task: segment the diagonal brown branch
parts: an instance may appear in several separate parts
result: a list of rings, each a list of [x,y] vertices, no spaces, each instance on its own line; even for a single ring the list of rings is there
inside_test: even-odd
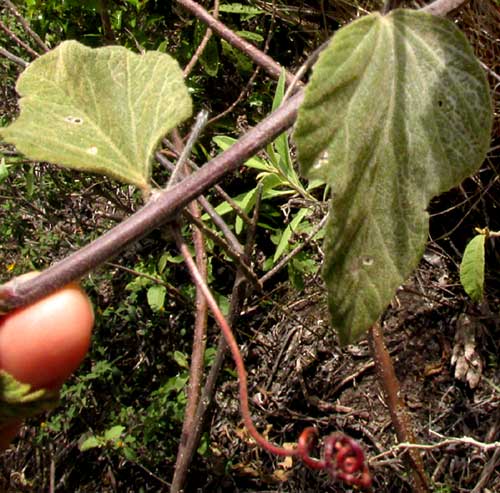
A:
[[[48,52],[49,50],[48,46],[44,43],[37,33],[32,30],[29,24],[25,18],[20,14],[13,3],[9,0],[3,0],[4,3],[14,16],[19,23],[20,23],[27,34],[32,37],[32,38],[44,52]]]
[[[422,8],[421,11],[429,13],[438,16],[444,16],[466,3],[469,0],[435,0],[434,2]]]
[[[0,313],[28,304],[81,277],[106,261],[117,255],[126,246],[138,240],[160,226],[172,220],[179,211],[195,198],[220,180],[222,176],[237,169],[248,159],[292,125],[296,118],[298,109],[303,99],[303,92],[299,91],[289,99],[277,110],[244,135],[229,149],[216,157],[200,169],[169,190],[160,193],[156,200],[151,201],[136,213],[90,244],[50,267],[35,278],[28,281],[16,281],[0,287]]]
[[[177,0],[178,4],[188,10],[221,37],[233,46],[237,48],[254,61],[257,65],[261,67],[271,76],[276,79],[280,77],[282,70],[281,65],[274,61],[274,59],[267,55],[250,43],[240,37],[222,23],[209,14],[202,6],[192,0]],[[286,72],[286,76],[287,84],[290,84],[294,78],[293,74]]]

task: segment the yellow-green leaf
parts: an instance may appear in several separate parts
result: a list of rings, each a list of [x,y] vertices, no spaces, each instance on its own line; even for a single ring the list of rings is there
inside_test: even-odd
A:
[[[325,239],[325,260],[323,274],[328,287],[331,318],[343,344],[355,341],[381,316],[399,285],[407,279],[423,254],[428,231],[428,216],[426,209],[431,198],[457,185],[481,165],[489,146],[492,121],[492,109],[486,77],[465,37],[452,22],[417,11],[396,10],[387,15],[371,14],[339,30],[316,64],[299,114],[295,135],[302,171],[310,178],[321,178],[331,186],[333,196],[330,216]]]
[[[483,299],[484,282],[485,260],[485,243],[486,235],[480,234],[474,237],[467,245],[465,249],[460,267],[460,281],[466,292],[474,302],[479,302]]]
[[[178,63],[166,54],[153,51],[139,55],[117,45],[94,49],[86,47],[75,41],[67,41],[30,64],[20,77],[16,86],[21,98],[20,102],[21,112],[19,118],[8,127],[0,130],[2,137],[31,159],[46,161],[71,168],[104,174],[123,182],[134,184],[144,190],[149,188],[150,169],[155,150],[162,136],[191,115],[191,101]]]

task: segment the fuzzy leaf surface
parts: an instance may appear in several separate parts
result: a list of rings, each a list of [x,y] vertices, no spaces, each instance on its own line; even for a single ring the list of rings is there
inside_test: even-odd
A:
[[[465,37],[452,22],[420,12],[400,9],[383,16],[377,13],[365,17],[339,30],[317,62],[300,109],[294,137],[297,144],[302,172],[309,178],[321,178],[331,186],[333,197],[325,241],[325,257],[323,275],[327,285],[332,323],[343,344],[354,342],[379,318],[401,284],[407,279],[423,254],[428,231],[427,205],[433,197],[455,186],[479,168],[489,146],[492,121],[492,107],[486,78]]]
[[[119,46],[110,46],[94,49],[86,47],[75,41],[66,41],[32,63],[19,78],[16,88],[21,97],[20,103],[21,111],[19,118],[10,126],[0,130],[2,138],[15,145],[19,151],[34,160],[46,161],[71,168],[104,174],[123,182],[135,185],[144,190],[149,188],[150,169],[154,152],[161,138],[191,114],[191,102],[179,65],[169,55],[154,51],[139,55]]]
[[[460,281],[466,292],[474,302],[479,302],[483,299],[485,263],[485,241],[486,237],[483,233],[474,237],[467,245],[465,249],[460,267]]]

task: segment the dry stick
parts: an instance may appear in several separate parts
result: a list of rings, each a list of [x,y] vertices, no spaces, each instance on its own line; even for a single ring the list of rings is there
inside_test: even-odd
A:
[[[118,254],[122,249],[146,235],[158,227],[172,220],[179,211],[191,201],[221,179],[224,175],[237,169],[248,159],[292,125],[296,118],[298,108],[303,100],[303,92],[299,91],[277,110],[241,137],[234,145],[168,191],[162,191],[155,200],[150,202],[130,217],[91,243],[42,272],[36,277],[27,281],[14,280],[6,285],[0,286],[0,312],[7,312],[14,308],[26,305],[80,278],[100,265]]]
[[[183,71],[183,75],[185,78],[189,75],[201,56],[214,32],[208,27],[203,38],[189,62],[186,66]],[[219,0],[214,0],[213,15],[214,19],[218,19],[219,4]]]
[[[107,42],[111,44],[116,43],[116,38],[112,27],[109,13],[109,9],[108,0],[99,0],[99,10],[103,32],[104,37]]]
[[[177,493],[182,490],[184,481],[179,467],[185,460],[187,446],[196,418],[196,412],[200,397],[204,366],[204,356],[206,345],[206,333],[208,310],[206,298],[200,288],[196,285],[196,314],[190,367],[186,409],[185,408],[184,419],[176,462],[175,470],[170,489],[171,493]],[[207,278],[207,260],[203,234],[196,226],[193,232],[193,242],[195,250],[197,267],[205,283]],[[194,217],[199,217],[200,212],[195,202],[193,202],[188,206]],[[179,227],[173,226],[176,230],[177,236],[180,236]]]
[[[432,3],[420,9],[421,11],[429,13],[438,16],[444,16],[453,10],[468,2],[468,0],[437,0]]]
[[[216,184],[215,183],[214,188],[215,192],[221,197],[221,199],[227,202],[238,216],[248,225],[250,225],[252,221],[243,209],[224,191],[220,185]],[[192,169],[196,171],[200,169],[200,167],[190,160],[188,160],[188,164],[190,165]],[[172,144],[168,140],[164,139],[163,143],[172,151]],[[207,122],[207,125],[211,123],[212,119]],[[175,151],[173,152],[177,155]]]
[[[179,446],[176,461],[176,466],[184,461],[185,449],[193,424],[197,407],[199,400],[204,367],[204,356],[206,345],[206,334],[208,311],[207,301],[200,287],[196,285],[196,305],[195,324],[193,338],[186,407]],[[180,180],[189,173],[189,166],[186,164],[195,142],[201,133],[206,123],[208,115],[206,111],[201,111],[198,116],[185,146],[183,144],[178,133],[174,132],[174,137],[179,142],[177,150],[180,154],[176,167],[173,171],[167,186],[167,190],[177,182],[177,176]],[[195,226],[193,232],[193,242],[195,251],[197,267],[201,277],[206,281],[207,277],[207,258],[202,230]],[[193,219],[198,219],[202,216],[196,201],[191,201],[187,208]],[[174,473],[171,488],[171,493],[178,493],[183,486],[179,482],[179,475]],[[174,237],[180,237],[180,226],[174,222],[168,230],[175,231]]]
[[[17,10],[14,4],[9,0],[3,0],[4,3],[12,13],[14,16],[22,26],[25,31],[37,44],[44,52],[48,52],[50,50],[47,46],[42,40],[37,33],[32,30],[28,22],[24,18]]]
[[[0,55],[17,64],[24,68],[26,68],[29,64],[29,63],[13,54],[4,48],[0,46]]]
[[[215,210],[208,200],[201,194],[197,199],[199,203],[215,224],[221,231],[234,251],[240,254],[243,253],[243,247],[224,220]],[[156,155],[157,160],[162,164],[170,171],[172,172],[175,167],[160,151]]]
[[[395,373],[393,363],[384,341],[382,331],[378,321],[369,330],[369,341],[373,357],[378,378],[382,386],[393,424],[399,441],[415,443],[415,439],[410,418],[400,394],[400,385]],[[416,493],[429,493],[429,489],[422,459],[419,452],[411,448],[405,456],[409,466],[413,480],[413,488]]]
[[[253,423],[250,413],[246,370],[244,364],[239,348],[232,331],[219,308],[210,290],[204,281],[197,268],[191,256],[188,248],[179,234],[177,230],[174,230],[175,239],[180,247],[182,255],[191,275],[194,284],[200,287],[208,301],[208,304],[222,332],[231,352],[237,370],[239,387],[240,403],[240,410],[245,426],[249,433],[259,446],[271,453],[280,456],[293,456],[298,454],[298,449],[287,449],[271,443],[260,434]]]
[[[7,35],[9,37],[17,44],[23,48],[30,54],[35,58],[41,56],[36,51],[32,49],[29,45],[22,40],[14,33],[0,20],[0,29],[2,29]]]
[[[471,493],[480,493],[487,490],[484,488],[486,487],[492,474],[496,471],[498,472],[498,466],[500,463],[500,448],[497,448],[490,459],[484,467],[479,480],[475,486]]]
[[[215,19],[201,6],[192,0],[177,0],[178,4],[188,10],[221,37],[233,46],[241,51],[255,62],[259,66],[265,69],[269,75],[276,79],[279,78],[283,69],[274,59],[267,55],[250,43],[241,38],[228,28],[221,22]],[[287,71],[286,76],[287,85],[291,83],[293,79],[293,75]]]
[[[220,335],[215,358],[205,383],[201,397],[199,401],[190,435],[189,434],[182,459],[176,464],[175,475],[177,478],[177,484],[183,487],[185,483],[189,466],[199,445],[199,443],[206,418],[206,414],[212,402],[215,391],[216,383],[225,358],[227,347],[223,336]],[[244,297],[246,284],[245,278],[242,274],[241,269],[237,269],[236,276],[232,291],[228,319],[229,323],[233,326],[240,313]],[[249,229],[245,250],[245,255],[252,251],[257,221],[260,202],[260,195],[258,195],[254,216],[254,223]]]
[[[328,218],[328,214],[321,219],[321,220],[313,229],[306,239],[278,262],[273,268],[259,279],[259,283],[263,284],[273,276],[281,269],[288,264],[288,262],[304,249],[305,247],[324,226]]]

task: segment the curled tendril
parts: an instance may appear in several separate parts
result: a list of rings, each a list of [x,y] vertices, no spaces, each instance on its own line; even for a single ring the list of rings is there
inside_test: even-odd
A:
[[[310,456],[318,440],[318,433],[316,429],[312,427],[307,427],[299,437],[296,454],[305,464],[314,469],[326,471],[331,477],[362,488],[371,488],[372,479],[362,449],[356,441],[349,437],[341,433],[333,433],[324,439],[324,450],[322,460]]]

